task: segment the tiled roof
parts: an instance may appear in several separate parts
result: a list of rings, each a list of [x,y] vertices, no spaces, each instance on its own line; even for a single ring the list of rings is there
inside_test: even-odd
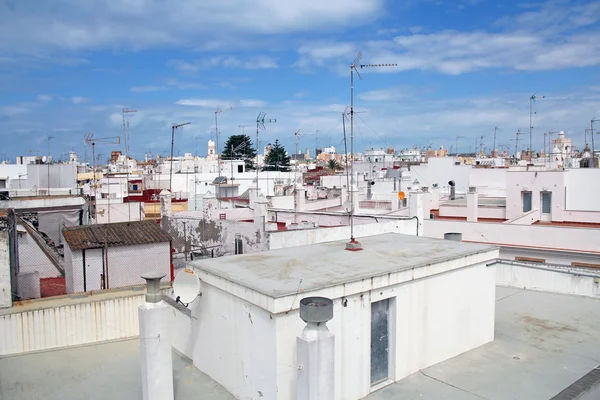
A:
[[[72,250],[76,250],[107,247],[127,246],[156,243],[167,242],[172,240],[171,236],[164,231],[155,221],[148,220],[144,221],[138,221],[104,224],[70,227],[63,228],[63,234],[67,243]]]

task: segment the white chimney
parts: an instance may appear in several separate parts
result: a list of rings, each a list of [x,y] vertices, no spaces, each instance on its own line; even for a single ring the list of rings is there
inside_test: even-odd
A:
[[[141,375],[143,400],[170,400],[174,399],[172,352],[171,344],[169,338],[169,306],[162,299],[160,287],[160,280],[166,275],[158,272],[149,272],[141,275],[147,282],[147,290],[145,301],[139,308],[140,355],[141,361]]]
[[[333,318],[333,303],[331,299],[319,297],[309,297],[301,300],[299,312],[301,319],[307,323],[301,335],[297,337],[297,360],[298,364],[297,387],[297,400],[334,400],[334,360],[335,354],[334,350],[335,340],[334,335],[327,329],[326,322]]]
[[[159,196],[160,200],[160,213],[161,219],[165,218],[170,218],[172,215],[172,196],[170,191],[166,189],[165,189],[160,192]]]
[[[466,194],[467,206],[467,221],[472,222],[477,222],[478,218],[478,198],[477,187],[473,186],[469,186],[468,194]]]

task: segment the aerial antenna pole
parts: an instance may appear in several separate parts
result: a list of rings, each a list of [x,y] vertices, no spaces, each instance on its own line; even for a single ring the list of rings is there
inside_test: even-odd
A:
[[[396,64],[359,64],[362,57],[362,51],[360,51],[353,62],[350,66],[350,110],[350,125],[351,137],[350,150],[351,156],[353,159],[354,151],[354,71],[357,75],[361,80],[363,79],[358,71],[357,67],[364,68],[393,67],[398,65]],[[351,235],[350,242],[346,244],[346,250],[355,251],[362,250],[359,243],[354,239],[354,213],[355,209],[354,204],[354,197],[351,193],[350,219],[351,229]],[[353,163],[351,163],[350,166],[352,178],[352,182],[354,182]],[[352,183],[352,188],[348,188],[354,193],[354,183]]]
[[[172,185],[173,165],[173,158],[174,138],[175,130],[180,127],[191,124],[191,122],[185,122],[187,123],[177,124],[172,124],[172,138],[171,149],[170,170],[169,190],[172,194]]]
[[[457,158],[459,154],[458,147],[458,143],[459,139],[464,138],[464,136],[458,135],[457,135],[455,139],[455,148]]]
[[[591,121],[591,129],[590,129],[592,145],[592,158],[593,168],[597,168],[598,167],[597,164],[595,157],[594,135],[594,122],[596,122],[600,121],[600,119],[593,118]]]
[[[48,144],[48,148],[47,165],[47,174],[48,196],[50,196],[50,151],[50,141],[55,137],[51,136],[48,136],[47,140]]]
[[[219,114],[225,111],[232,110],[232,106],[227,107],[229,108],[222,109],[218,108],[215,112],[215,126],[216,146],[216,153],[218,164],[219,172],[219,176],[220,174],[220,163],[219,159],[220,159],[219,145],[219,141],[218,120],[218,114]]]
[[[531,156],[532,154],[532,134],[534,126],[533,125],[533,119],[532,119],[534,114],[537,114],[537,112],[533,110],[533,105],[536,101],[537,97],[535,92],[529,99],[530,124],[529,131],[530,140],[529,143],[529,152]],[[545,96],[541,96],[541,98],[545,98]]]
[[[486,137],[482,135],[480,137],[480,144],[479,142],[480,148],[480,154],[483,150],[483,139]]]
[[[265,123],[275,123],[278,121],[275,119],[265,119],[266,113],[264,112],[260,112],[257,117],[256,124],[257,122],[256,135],[256,154],[257,152],[256,159],[256,186],[257,192],[256,196],[258,196],[259,186],[259,169],[258,165],[259,157],[258,159],[259,151],[259,130],[266,130]],[[268,180],[267,183],[268,186]]]
[[[501,128],[500,130],[497,126],[494,127],[494,132],[493,147],[492,151],[495,151],[496,149],[496,138],[497,132],[499,129],[501,132]]]

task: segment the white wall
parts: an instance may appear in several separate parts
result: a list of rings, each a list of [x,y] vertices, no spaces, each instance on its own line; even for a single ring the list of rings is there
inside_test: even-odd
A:
[[[504,223],[490,223],[458,221],[424,220],[424,237],[443,238],[444,233],[451,232],[458,232],[462,233],[464,241],[468,241],[516,247],[535,247],[539,249],[580,251],[585,252],[598,252],[600,240],[600,229],[576,228],[572,227],[535,225],[516,225]]]
[[[0,231],[0,308],[10,307],[12,304],[11,288],[10,269],[10,263],[9,244],[8,233],[5,231]]]
[[[143,292],[139,294],[99,294],[81,299],[65,299],[43,300],[23,306],[6,309],[0,313],[0,356],[18,353],[56,348],[139,336],[138,308],[144,301]]]
[[[416,178],[422,186],[427,186],[432,187],[432,185],[437,183],[442,190],[442,193],[448,193],[448,182],[453,179],[456,184],[456,193],[466,193],[468,190],[470,174],[473,168],[469,165],[455,165],[453,157],[434,157],[429,159],[428,163],[410,167],[411,179],[411,185]]]
[[[170,279],[170,247],[168,242],[131,246],[108,247],[103,253],[103,249],[85,249],[86,275],[86,284],[85,291],[101,290],[101,275],[104,269],[108,269],[108,288],[116,288],[146,283],[141,277],[142,272],[157,271],[167,274],[165,279]],[[83,272],[83,254],[82,250],[73,251],[65,244],[65,276],[67,293],[76,293],[84,291]],[[108,254],[108,267],[106,267],[106,254]]]
[[[565,182],[566,172],[562,171],[508,171],[507,178],[506,219],[512,219],[518,217],[523,214],[522,191],[526,189],[532,192],[532,209],[541,208],[541,197],[540,193],[546,187],[548,191],[552,192],[551,207],[551,221],[563,221],[564,217],[563,213],[565,208]]]
[[[600,211],[600,202],[597,197],[600,195],[600,169],[588,168],[579,168],[577,169],[568,170],[566,182],[566,209],[576,211]]]
[[[293,247],[324,242],[348,239],[350,238],[350,226],[340,226],[342,227],[320,228],[301,230],[279,231],[269,233],[269,249],[272,250],[282,248]],[[409,220],[386,220],[379,223],[375,223],[355,225],[354,229],[354,233],[357,238],[391,232],[412,235],[416,235],[416,218]]]
[[[270,313],[261,308],[203,282],[202,287],[202,297],[195,302],[192,311],[194,324],[192,330],[194,340],[193,361],[195,366],[218,382],[238,399],[272,399],[295,398],[278,396],[277,377],[279,367],[276,354],[275,322]]]
[[[533,265],[531,266],[509,265],[500,261],[496,266],[496,281],[498,285],[502,285],[532,290],[536,290],[582,296],[596,297],[600,296],[599,283],[598,274],[591,274],[587,276],[579,269],[562,269],[549,267],[542,265],[537,266]]]
[[[97,210],[96,218],[96,223],[100,224],[105,223],[110,223],[132,221],[139,221],[145,219],[144,208],[144,203],[140,202],[118,203],[113,200],[109,204],[106,199],[99,199],[96,206]]]
[[[166,274],[164,281],[170,280],[170,260],[171,254],[169,241],[160,243],[147,244],[132,246],[125,246],[111,247],[107,249],[108,255],[108,282],[109,288],[115,288],[146,283],[141,276],[144,272],[156,271]]]
[[[501,168],[497,169],[485,168],[472,168],[469,177],[469,186],[476,186],[479,194],[486,197],[506,197],[507,173],[508,169]]]
[[[342,298],[334,298],[334,318],[326,324],[335,336],[335,399],[358,399],[370,394],[370,337],[371,303],[388,298],[393,299],[391,308],[392,330],[391,356],[393,369],[392,378],[398,380],[427,367],[489,342],[494,339],[495,292],[495,268],[481,264],[440,274],[374,291],[370,291]],[[280,399],[293,399],[295,395],[296,372],[295,367],[295,339],[302,331],[305,323],[298,317],[298,310],[276,315],[277,329],[278,390]],[[348,300],[346,307],[342,305],[343,300]]]

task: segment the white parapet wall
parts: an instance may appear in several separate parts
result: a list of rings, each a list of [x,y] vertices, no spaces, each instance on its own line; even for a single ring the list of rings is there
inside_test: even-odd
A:
[[[334,241],[339,240],[349,239],[351,230],[350,226],[340,226],[338,227],[307,229],[301,230],[279,231],[269,233],[269,250]],[[378,223],[364,224],[358,224],[354,226],[354,235],[358,238],[386,233],[397,233],[411,235],[416,235],[417,223],[416,219],[389,219]]]
[[[545,264],[539,264],[515,262],[507,260],[499,260],[496,264],[496,284],[518,288],[533,290],[591,297],[600,297],[600,272],[587,269]]]
[[[112,292],[85,294],[77,296],[65,296],[57,298],[15,303],[13,307],[0,310],[0,356],[35,351],[134,337],[139,336],[138,308],[144,301],[144,290],[137,288]]]

